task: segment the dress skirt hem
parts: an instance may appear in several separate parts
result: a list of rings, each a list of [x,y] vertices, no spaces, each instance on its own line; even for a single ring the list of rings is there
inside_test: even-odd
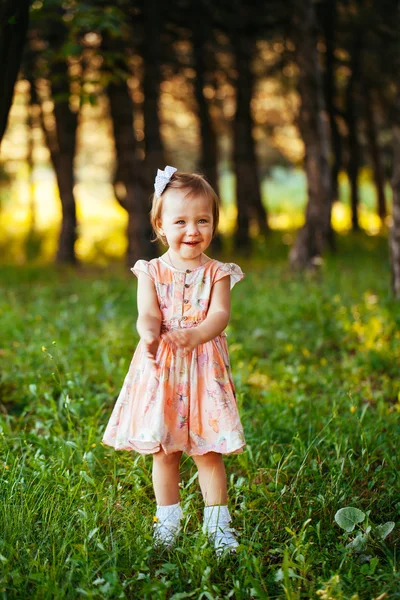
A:
[[[154,454],[163,449],[166,455],[181,451],[190,456],[198,456],[213,452],[225,455],[243,453],[246,443],[244,443],[240,446],[231,450],[227,450],[221,451],[216,448],[210,447],[202,449],[200,448],[195,448],[189,451],[186,447],[182,448],[174,448],[170,446],[167,448],[162,442],[145,442],[142,440],[137,444],[134,440],[130,440],[123,445],[117,447],[113,443],[109,443],[104,440],[100,443],[104,446],[109,446],[118,451],[134,451],[140,454],[146,455],[149,454]]]

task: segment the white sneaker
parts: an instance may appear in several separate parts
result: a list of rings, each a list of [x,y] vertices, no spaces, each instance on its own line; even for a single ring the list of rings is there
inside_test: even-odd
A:
[[[153,531],[153,538],[155,545],[161,545],[168,548],[172,547],[176,541],[181,529],[180,524],[180,519],[183,518],[183,513],[179,502],[176,504],[165,506],[157,506],[156,515],[154,518]]]
[[[213,506],[206,506],[204,509],[204,514],[203,531],[208,537],[210,541],[214,543],[215,551],[218,557],[225,551],[229,551],[232,553],[236,553],[236,549],[239,545],[234,534],[237,533],[234,529],[228,526],[228,523],[232,520],[227,505],[215,505]]]

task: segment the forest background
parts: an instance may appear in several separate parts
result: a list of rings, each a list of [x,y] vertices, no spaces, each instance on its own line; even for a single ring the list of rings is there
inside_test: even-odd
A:
[[[155,172],[166,164],[177,164],[181,170],[201,170],[220,193],[222,206],[221,233],[214,246],[221,249],[223,237],[231,236],[238,251],[250,250],[251,239],[275,230],[286,232],[280,238],[291,250],[291,262],[298,267],[318,264],[326,246],[335,247],[334,231],[363,230],[372,235],[387,231],[391,223],[391,210],[396,114],[396,64],[398,50],[393,25],[397,17],[395,2],[384,4],[327,1],[283,7],[278,3],[220,3],[178,1],[167,7],[155,1],[147,3],[66,2],[36,1],[31,4],[29,29],[7,131],[2,144],[0,241],[6,261],[57,257],[58,262],[106,262],[126,255],[129,263],[140,256],[153,257],[158,250],[149,240],[148,208]],[[294,230],[305,224],[295,243]]]

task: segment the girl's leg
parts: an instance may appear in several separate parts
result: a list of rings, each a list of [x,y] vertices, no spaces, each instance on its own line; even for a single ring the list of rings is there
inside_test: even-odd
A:
[[[226,550],[236,553],[236,549],[239,544],[234,536],[235,530],[229,527],[229,523],[232,519],[229,512],[227,504],[227,484],[225,467],[222,455],[214,452],[210,452],[202,456],[193,456],[199,472],[199,480],[205,504],[204,513],[203,530],[214,543],[215,550],[217,555],[221,554]]]
[[[153,461],[152,480],[157,503],[158,506],[168,506],[179,502],[179,487],[180,475],[179,468],[182,451],[175,452],[167,455],[162,448],[158,453],[153,454]]]
[[[200,456],[192,456],[193,459],[198,469],[199,477],[199,481],[204,501],[206,506],[217,505],[227,505],[227,481],[225,467],[222,454],[214,452],[210,452]]]

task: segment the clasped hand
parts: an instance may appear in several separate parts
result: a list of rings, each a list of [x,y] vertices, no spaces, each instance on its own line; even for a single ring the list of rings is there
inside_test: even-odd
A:
[[[185,329],[171,329],[160,336],[148,335],[141,338],[145,348],[146,357],[156,366],[156,356],[161,337],[167,343],[181,356],[185,356],[189,353],[201,343],[200,335],[195,330],[195,328],[189,328]]]
[[[201,343],[200,335],[198,333],[195,328],[188,328],[184,329],[171,329],[162,335],[165,342],[171,345],[173,349],[181,356],[184,356],[189,353]]]

